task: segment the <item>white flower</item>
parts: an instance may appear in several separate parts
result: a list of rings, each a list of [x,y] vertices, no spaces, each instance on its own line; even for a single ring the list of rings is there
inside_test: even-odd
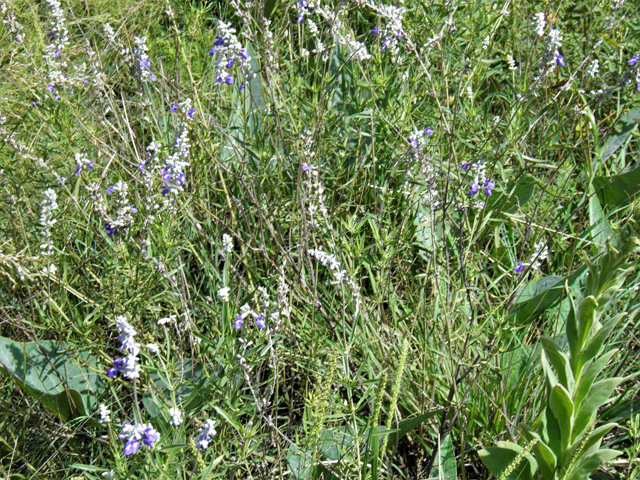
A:
[[[111,411],[103,404],[99,404],[99,412],[100,418],[99,423],[103,424],[111,422],[110,421],[110,415]]]
[[[163,325],[170,322],[173,323],[175,323],[176,319],[176,315],[170,315],[169,317],[163,318],[157,321],[158,326],[159,325]]]
[[[115,474],[114,470],[109,470],[111,471],[104,472],[101,476],[108,480],[116,480],[117,478],[116,474]]]
[[[230,287],[225,287],[217,291],[217,297],[223,301],[224,302],[228,302],[229,300]]]
[[[231,236],[227,234],[223,234],[222,241],[222,252],[227,253],[232,251],[233,249],[233,240]]]
[[[545,15],[544,11],[539,13],[535,14],[535,20],[532,24],[536,26],[535,31],[538,36],[543,36],[546,23],[545,19]]]
[[[169,415],[171,416],[170,425],[176,426],[180,425],[183,421],[182,415],[183,415],[182,411],[178,408],[172,407],[169,411]]]
[[[153,343],[150,343],[146,345],[146,348],[151,352],[156,354],[159,353],[159,348],[157,344]]]
[[[595,76],[599,71],[599,62],[597,59],[593,60],[589,67],[587,71],[587,75],[591,77],[595,77]]]
[[[211,437],[215,435],[216,431],[214,427],[215,423],[213,420],[209,419],[205,421],[205,426],[199,430],[199,435],[196,442],[196,448],[202,450],[206,449],[211,440]]]

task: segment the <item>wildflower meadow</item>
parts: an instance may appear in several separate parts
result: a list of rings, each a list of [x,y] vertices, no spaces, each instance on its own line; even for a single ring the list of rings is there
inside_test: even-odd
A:
[[[69,479],[518,480],[640,480],[640,132],[640,0],[20,0],[0,0],[0,477],[8,479]]]

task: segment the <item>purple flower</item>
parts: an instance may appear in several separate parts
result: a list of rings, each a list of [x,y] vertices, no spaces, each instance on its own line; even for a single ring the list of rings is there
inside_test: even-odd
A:
[[[306,171],[312,168],[312,165],[310,164],[306,164],[302,165],[302,170],[305,171]]]
[[[156,80],[157,82],[157,78],[155,74],[153,73],[155,72],[149,71],[149,78],[150,80],[155,82]]]
[[[566,65],[565,64],[564,58],[562,54],[558,54],[556,59],[556,63],[560,66],[562,67]]]
[[[94,169],[94,165],[93,161],[89,161],[88,164],[87,164],[90,169]]]
[[[403,35],[401,31],[397,31],[396,35],[398,39],[401,39]]]
[[[479,189],[479,187],[477,179],[474,179],[470,188],[469,196],[471,196],[477,193]]]
[[[449,30],[450,34],[454,34],[457,30],[457,28],[453,25],[452,25]]]
[[[106,375],[111,378],[115,377],[120,371],[124,369],[125,358],[118,358],[114,360],[114,362],[113,367],[109,369],[106,371]]]
[[[215,41],[213,42],[213,46],[215,47],[224,46],[225,44],[223,37],[219,36],[217,36]]]
[[[171,174],[170,170],[167,169],[163,167],[162,169],[161,167],[161,176],[163,181],[166,182],[170,182],[171,178]]]
[[[187,113],[189,114],[187,114],[190,119],[193,119],[195,114],[195,110],[194,108],[190,108],[189,112]]]
[[[517,264],[515,268],[514,267],[514,272],[516,273],[520,273],[522,272],[524,268],[524,264],[521,262],[517,262]]]
[[[179,184],[184,185],[186,180],[184,173],[180,172],[182,173],[179,173],[176,179],[176,180]]]
[[[116,186],[113,185],[109,186],[106,192],[108,194],[112,194],[115,189],[115,187]]]
[[[304,17],[302,13],[301,12],[297,18],[296,23],[301,23],[303,21]]]
[[[38,102],[37,98],[36,100],[32,101],[31,105],[34,107],[36,107],[38,103]]]
[[[216,51],[215,47],[211,47],[210,49],[209,56],[214,56],[215,54],[215,49]]]
[[[170,110],[171,113],[175,113],[176,112],[178,108],[178,104],[174,102],[171,107]]]
[[[50,31],[47,35],[48,38],[52,38],[54,35],[54,34],[53,30],[50,30]]]
[[[264,317],[260,316],[256,319],[256,324],[259,329],[264,329],[266,326],[264,322]]]
[[[132,205],[129,207],[131,212],[135,214],[136,212],[137,214],[139,210],[133,205]]]
[[[465,170],[467,170],[469,167],[470,166],[468,162],[464,162],[463,164],[462,162],[461,168]]]
[[[390,40],[388,39],[384,41],[382,45],[382,51],[385,51],[388,46],[389,46],[390,42]]]
[[[228,60],[228,62],[225,68],[229,69],[233,67],[234,61],[233,57],[229,57]]]
[[[83,82],[84,85],[89,85],[89,81],[86,79],[84,79]]]
[[[105,229],[107,233],[108,237],[112,237],[118,232],[118,228],[117,227],[113,227],[110,223],[106,223],[108,224],[105,224]]]
[[[411,146],[414,148],[418,148],[418,143],[416,139],[412,138],[411,137],[410,142]]]
[[[78,175],[80,174],[83,169],[82,164],[79,163],[77,166],[77,168],[75,174]]]
[[[59,47],[56,50],[55,55],[54,53],[54,58],[58,59],[60,57],[61,51]]]
[[[428,127],[424,129],[424,133],[429,136],[432,136],[434,132],[434,130],[430,127]]]
[[[125,444],[124,448],[124,452],[125,456],[129,456],[135,454],[139,450],[140,446],[140,442],[134,437],[131,437]]]
[[[48,87],[49,91],[53,93],[54,89],[56,88],[55,84],[54,84],[51,83],[46,86]]]
[[[628,62],[629,65],[631,66],[635,65],[638,60],[640,57],[638,55],[634,55]]]
[[[238,330],[242,327],[243,323],[243,318],[242,316],[238,316],[235,321],[234,324],[234,328]]]
[[[239,86],[238,90],[241,91],[245,88],[245,82],[241,82]]]
[[[222,77],[220,73],[218,73],[220,72],[216,73],[216,83],[219,84],[221,83],[222,79]]]
[[[233,75],[228,75],[225,80],[225,81],[228,85],[232,85],[234,83],[234,79]]]
[[[301,7],[306,8],[308,6],[308,2],[305,0],[301,0],[300,3]]]
[[[376,35],[378,32],[378,27],[376,26],[370,30],[371,35]]]
[[[169,186],[164,186],[161,193],[164,196],[166,196],[171,190]]]
[[[495,185],[493,181],[488,179],[486,179],[484,183],[485,190],[484,188],[484,190],[487,196],[491,196],[492,195],[492,191],[495,187]]]
[[[142,161],[137,164],[138,166],[139,171],[142,172],[145,170],[145,163],[146,162]]]
[[[154,442],[158,440],[159,436],[159,434],[154,428],[150,427],[145,430],[143,434],[143,443],[150,448],[154,448]]]
[[[243,59],[248,60],[249,58],[249,57],[247,53],[246,49],[242,49],[241,51],[241,55]]]

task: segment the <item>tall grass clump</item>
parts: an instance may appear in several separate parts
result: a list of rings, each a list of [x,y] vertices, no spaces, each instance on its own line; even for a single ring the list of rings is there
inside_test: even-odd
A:
[[[0,472],[5,478],[328,479],[539,479],[634,478],[638,477],[639,349],[637,310],[640,298],[639,231],[640,9],[635,0],[571,2],[264,0],[200,1],[0,0],[0,399]]]

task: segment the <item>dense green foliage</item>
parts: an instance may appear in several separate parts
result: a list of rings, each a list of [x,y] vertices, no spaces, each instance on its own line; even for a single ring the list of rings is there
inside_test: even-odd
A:
[[[640,29],[638,1],[532,2],[403,1],[393,8],[368,0],[184,2],[165,0],[67,1],[0,0],[0,310],[0,473],[7,478],[285,478],[366,479],[393,478],[582,478],[598,468],[620,478],[638,478],[638,433],[640,340],[636,326],[640,279],[633,239],[637,236],[639,190]],[[138,372],[119,364],[124,324],[136,330]],[[580,411],[585,392],[576,387],[589,371],[612,387]],[[149,426],[153,446],[119,437],[126,421]],[[574,475],[580,458],[601,446],[624,454],[603,454]],[[557,462],[550,467],[540,459],[552,450]],[[202,444],[209,420],[217,432]],[[567,404],[568,427],[556,423]],[[585,341],[598,338],[587,359]],[[183,413],[183,422],[175,422],[172,407]],[[101,420],[99,404],[111,411]]]

